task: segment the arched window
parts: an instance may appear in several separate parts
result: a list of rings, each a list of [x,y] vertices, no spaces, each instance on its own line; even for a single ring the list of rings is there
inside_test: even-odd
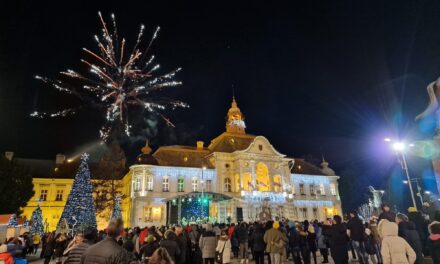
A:
[[[224,191],[227,192],[231,192],[232,190],[232,183],[230,178],[225,178],[224,183]]]
[[[281,180],[281,176],[279,175],[275,175],[273,179],[274,191],[277,192],[281,192],[282,190]]]
[[[179,177],[178,180],[178,185],[177,183],[178,191],[179,192],[184,192],[184,179],[183,177]]]
[[[198,190],[198,179],[197,177],[193,177],[192,180],[192,191],[195,192]]]
[[[271,190],[271,186],[269,175],[269,171],[267,165],[261,162],[259,162],[256,166],[256,183],[258,191],[269,191]]]
[[[253,191],[254,187],[252,183],[252,177],[251,173],[245,172],[247,173],[243,173],[243,186],[244,184],[243,189],[246,191]]]

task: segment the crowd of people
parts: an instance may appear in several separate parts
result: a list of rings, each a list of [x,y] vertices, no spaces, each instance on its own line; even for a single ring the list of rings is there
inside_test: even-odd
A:
[[[393,212],[384,204],[382,213],[377,217],[371,217],[368,222],[361,219],[355,211],[343,218],[337,215],[325,222],[313,221],[296,222],[287,220],[231,224],[209,224],[166,227],[124,228],[121,220],[112,220],[105,232],[88,228],[72,237],[65,234],[52,232],[39,236],[26,233],[17,238],[12,238],[0,247],[0,259],[9,264],[25,258],[26,254],[35,254],[41,243],[41,256],[46,264],[51,262],[68,264],[77,263],[147,263],[151,264],[230,263],[233,259],[241,263],[248,263],[252,260],[257,264],[280,264],[288,261],[298,264],[318,263],[318,254],[322,259],[319,263],[329,263],[330,258],[337,264],[349,263],[349,256],[362,264],[415,263],[424,263],[424,258],[430,256],[435,264],[440,264],[440,222],[434,221],[429,224],[422,214],[413,208],[409,208],[408,215]]]

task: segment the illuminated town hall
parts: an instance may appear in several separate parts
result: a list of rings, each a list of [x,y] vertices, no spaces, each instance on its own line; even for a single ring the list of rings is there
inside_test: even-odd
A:
[[[152,154],[148,145],[143,148],[143,153],[138,158],[137,163],[129,168],[132,177],[131,200],[131,225],[136,226],[198,222],[205,221],[226,223],[230,222],[288,218],[300,220],[311,219],[324,219],[341,212],[341,205],[338,193],[338,177],[323,159],[321,169],[300,159],[290,158],[278,152],[265,137],[247,134],[243,115],[234,98],[226,118],[226,131],[212,140],[207,147],[200,140],[193,146],[161,146]]]
[[[126,226],[144,226],[199,222],[230,222],[263,220],[281,218],[300,220],[324,219],[341,213],[341,204],[338,191],[338,177],[323,159],[320,168],[301,159],[292,158],[278,152],[265,137],[247,134],[243,115],[234,98],[227,113],[226,122],[226,131],[215,138],[207,146],[201,141],[195,142],[193,146],[161,146],[154,153],[147,143],[135,163],[129,167],[128,173],[118,180],[122,186],[119,190],[123,197],[121,204],[122,216]],[[66,159],[64,155],[58,154],[56,161],[23,159],[15,158],[19,162],[24,163],[34,171],[42,171],[33,178],[35,194],[23,209],[23,215],[29,218],[39,203],[43,214],[47,230],[55,230],[72,186],[76,167]],[[102,229],[106,227],[109,218],[97,216],[98,228]],[[14,153],[9,153],[10,160]]]

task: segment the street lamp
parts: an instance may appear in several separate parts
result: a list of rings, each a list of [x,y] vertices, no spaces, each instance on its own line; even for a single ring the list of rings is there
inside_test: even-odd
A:
[[[403,170],[404,170],[407,178],[408,185],[410,190],[413,207],[417,209],[414,193],[412,186],[408,168],[405,156],[406,144],[402,142],[397,141],[392,144],[392,148],[395,150],[396,154],[400,154],[401,158],[401,166]],[[394,142],[389,138],[385,138],[384,141],[389,143]],[[415,145],[412,144],[408,145],[410,146],[410,147]]]

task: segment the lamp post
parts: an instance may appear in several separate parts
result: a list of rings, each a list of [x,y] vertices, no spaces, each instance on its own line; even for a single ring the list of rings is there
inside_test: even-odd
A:
[[[405,150],[407,146],[404,142],[397,142],[399,141],[392,143],[392,147],[396,153],[396,154],[400,154],[401,160],[400,164],[405,173],[407,178],[408,184],[410,190],[413,207],[417,209],[417,207],[413,189],[412,186],[408,168],[405,155]],[[385,138],[384,141],[387,142],[391,143],[393,141],[389,138]],[[409,144],[410,147],[414,146],[413,144]]]

